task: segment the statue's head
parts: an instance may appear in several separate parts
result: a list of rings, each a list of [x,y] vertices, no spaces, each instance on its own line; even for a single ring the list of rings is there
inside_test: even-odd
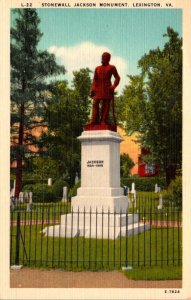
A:
[[[102,63],[103,65],[107,65],[109,63],[111,56],[111,54],[107,52],[104,52],[102,55]]]

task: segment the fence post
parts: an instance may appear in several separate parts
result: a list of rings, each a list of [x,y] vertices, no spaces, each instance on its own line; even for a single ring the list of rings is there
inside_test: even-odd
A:
[[[17,217],[17,223],[16,238],[16,250],[15,261],[15,265],[19,265],[20,253],[19,254],[20,250],[20,212],[18,212]]]

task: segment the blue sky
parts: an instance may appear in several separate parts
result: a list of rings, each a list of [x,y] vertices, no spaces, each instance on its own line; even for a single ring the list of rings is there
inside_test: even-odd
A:
[[[37,10],[41,21],[40,26],[43,36],[39,44],[39,49],[47,49],[56,55],[57,61],[65,66],[68,72],[63,78],[70,81],[72,77],[72,71],[80,69],[82,67],[88,67],[93,71],[95,67],[100,64],[100,57],[103,51],[110,51],[112,57],[110,62],[116,66],[121,77],[121,82],[118,88],[119,93],[123,89],[124,85],[128,83],[127,74],[138,74],[137,63],[140,58],[151,49],[155,49],[157,46],[162,47],[167,39],[163,37],[167,27],[170,26],[182,36],[182,13],[181,9],[95,9],[90,8],[86,9],[73,8],[51,9],[42,9]]]

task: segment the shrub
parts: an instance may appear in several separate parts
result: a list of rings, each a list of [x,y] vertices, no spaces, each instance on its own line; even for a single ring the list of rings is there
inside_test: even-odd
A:
[[[31,177],[33,178],[27,178],[23,179],[22,185],[23,189],[26,185],[28,185],[42,184],[46,185],[48,181],[48,179],[43,179],[35,178]]]
[[[130,172],[130,170],[135,164],[131,158],[130,158],[128,154],[122,153],[124,154],[120,155],[120,173],[122,177],[124,177],[129,176]]]
[[[64,179],[60,178],[56,180],[53,185],[53,193],[58,197],[62,197],[63,195],[63,187],[66,186],[68,187],[68,184]]]
[[[182,207],[182,178],[181,176],[177,176],[175,180],[172,180],[167,190],[163,195],[164,198],[167,203],[177,207],[181,209]]]
[[[53,188],[54,187],[43,184],[32,184],[28,185],[25,185],[23,189],[23,191],[31,191],[33,194],[33,198],[32,198],[34,203],[41,202],[45,202],[43,203],[50,202],[55,202],[59,200],[56,196],[53,191]]]
[[[77,190],[81,185],[81,181],[80,181],[74,185],[70,190],[69,193],[69,197],[70,199],[75,196],[77,195]]]
[[[121,184],[122,186],[126,186],[130,188],[131,188],[132,183],[134,182],[135,184],[136,191],[154,191],[155,185],[155,184],[159,184],[157,185],[160,186],[161,189],[164,189],[166,184],[165,179],[165,178],[156,176],[158,177],[136,177],[122,178],[121,180]]]

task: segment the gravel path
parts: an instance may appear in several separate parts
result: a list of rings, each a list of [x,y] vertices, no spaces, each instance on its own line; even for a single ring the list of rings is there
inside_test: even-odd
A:
[[[18,270],[10,270],[10,287],[13,288],[182,288],[182,280],[154,281],[144,281],[140,280],[136,281],[134,280],[130,280],[126,277],[120,272],[115,271],[109,272],[70,272],[59,270],[44,270],[25,268]]]

